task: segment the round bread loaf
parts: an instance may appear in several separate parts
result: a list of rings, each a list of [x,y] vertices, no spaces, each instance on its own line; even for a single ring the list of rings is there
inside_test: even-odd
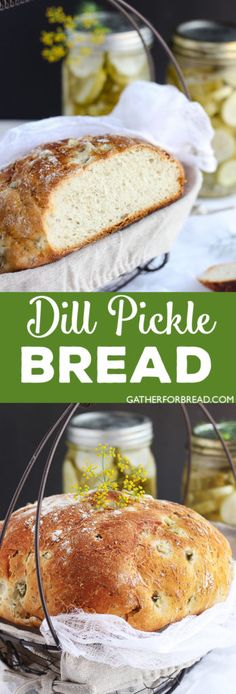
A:
[[[90,493],[81,500],[72,495],[61,495],[44,499],[40,529],[41,567],[48,610],[51,615],[72,611],[76,608],[81,608],[85,611],[118,615],[138,630],[153,631],[158,630],[189,615],[196,615],[227,598],[232,578],[232,557],[229,544],[225,537],[206,520],[193,511],[175,503],[156,500],[148,496],[123,508],[119,507],[119,492],[109,492],[109,507],[97,510],[94,493]],[[44,617],[37,586],[34,552],[35,505],[28,505],[13,514],[0,554],[0,617],[15,624],[38,627]]]

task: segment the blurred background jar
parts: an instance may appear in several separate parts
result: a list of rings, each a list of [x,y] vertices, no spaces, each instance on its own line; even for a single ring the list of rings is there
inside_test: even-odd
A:
[[[177,28],[173,37],[172,44],[173,51],[183,71],[191,98],[202,105],[210,118],[215,132],[213,146],[217,162],[217,170],[213,174],[204,174],[204,184],[200,195],[206,197],[220,197],[236,193],[236,27],[223,24],[219,22],[195,20],[181,24]],[[169,66],[167,79],[169,83],[179,86],[173,67]]]
[[[113,470],[113,480],[121,484],[122,478],[116,462],[117,453],[123,457],[127,457],[133,469],[141,466],[145,469],[146,477],[143,487],[146,493],[157,497],[157,473],[155,460],[151,450],[151,446],[153,438],[153,426],[150,419],[136,413],[118,412],[114,411],[104,412],[87,413],[74,417],[67,430],[67,450],[63,466],[63,491],[67,493],[73,491],[74,485],[84,486],[83,471],[92,464],[96,469],[96,473],[88,482],[89,487],[95,489],[103,480],[103,465]],[[115,449],[114,456],[103,459],[98,457],[96,448],[102,444]]]
[[[218,438],[211,424],[199,424],[193,429],[192,440],[192,460],[189,489],[186,504],[209,520],[218,523],[225,524],[236,527],[236,487],[234,478],[221,443]],[[219,422],[217,426],[227,446],[232,458],[234,465],[236,466],[236,421],[228,421],[226,422]],[[184,470],[183,487],[185,488],[187,476],[187,465]]]
[[[63,113],[67,115],[81,115],[100,116],[110,113],[118,102],[121,93],[128,84],[135,80],[149,80],[151,76],[147,57],[141,39],[125,18],[118,14],[111,12],[98,12],[88,15],[79,15],[76,19],[76,30],[71,31],[68,36],[69,51],[64,61],[62,71],[63,93]],[[143,38],[150,49],[152,43],[152,32],[146,27],[140,27]]]

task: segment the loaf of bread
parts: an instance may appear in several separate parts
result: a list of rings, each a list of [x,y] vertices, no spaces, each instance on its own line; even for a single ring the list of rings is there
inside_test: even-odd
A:
[[[0,208],[1,254],[0,273],[35,267],[51,262],[104,236],[119,230],[181,197],[184,185],[184,172],[180,163],[167,153],[152,145],[136,139],[119,136],[108,135],[60,141],[37,147],[31,153],[0,172]]]
[[[148,496],[123,508],[119,508],[119,492],[109,492],[109,507],[97,510],[94,493],[90,493],[81,500],[72,495],[61,495],[44,499],[40,526],[41,568],[47,604],[50,616],[80,608],[88,612],[118,615],[138,630],[153,631],[158,630],[189,615],[197,615],[218,602],[224,601],[228,594],[232,578],[232,558],[229,543],[217,529],[194,511],[177,504],[165,501],[158,501]],[[43,618],[43,614],[36,581],[34,550],[35,505],[29,505],[13,514],[0,553],[0,617],[12,623],[27,626],[38,626]]]
[[[199,278],[199,282],[206,287],[213,291],[222,292],[236,292],[236,262],[229,262],[212,266],[207,269]]]

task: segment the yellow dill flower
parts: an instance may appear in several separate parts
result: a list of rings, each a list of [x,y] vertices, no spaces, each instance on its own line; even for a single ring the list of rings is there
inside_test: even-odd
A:
[[[123,459],[124,464],[127,464],[125,465],[130,466],[130,460],[126,457],[128,456],[124,456]]]
[[[66,16],[62,7],[60,6],[58,7],[51,7],[47,8],[46,12],[46,16],[50,24],[57,23],[64,23]]]
[[[84,500],[85,495],[89,492],[89,488],[88,485],[81,486],[77,483],[71,487],[71,493],[73,493],[75,497],[76,501],[80,496],[81,500]]]
[[[102,444],[100,443],[95,449],[95,451],[98,453],[96,454],[100,456],[106,453],[108,447],[107,444]]]
[[[55,33],[54,40],[56,43],[64,43],[66,41],[66,37],[65,33],[61,30],[57,30]]]
[[[76,27],[76,23],[75,19],[71,16],[67,15],[69,16],[65,16],[64,21],[64,27],[68,30],[74,30]]]
[[[65,47],[61,45],[55,46],[57,45],[55,45],[50,48],[42,50],[42,56],[48,60],[48,62],[56,62],[58,61],[65,56],[66,52]]]
[[[123,463],[119,462],[118,462],[117,466],[121,473],[122,471],[122,474],[125,470],[125,467]]]
[[[41,41],[44,45],[48,46],[52,46],[54,44],[55,32],[49,32],[43,31],[41,34]]]
[[[91,465],[87,465],[82,467],[82,477],[87,480],[92,479],[94,479],[97,475],[97,466]]]
[[[105,480],[110,481],[112,481],[115,475],[115,470],[112,468],[106,468],[108,469],[104,470],[104,476]]]
[[[135,502],[139,502],[145,495],[143,484],[146,480],[146,473],[144,467],[140,465],[134,469],[128,458],[119,454],[114,447],[100,443],[95,450],[98,456],[101,457],[102,473],[102,481],[96,487],[94,491],[94,501],[95,507],[99,510],[109,507],[125,507]],[[95,466],[87,461],[85,465],[82,469],[82,476],[85,482],[89,482],[100,474],[100,467]],[[88,483],[81,486],[76,487],[77,495],[84,499],[89,490]],[[105,467],[104,460],[113,459],[117,463],[116,467],[110,466]],[[116,480],[117,468],[122,472],[123,478],[120,485]],[[119,492],[118,496],[109,498],[109,492]]]

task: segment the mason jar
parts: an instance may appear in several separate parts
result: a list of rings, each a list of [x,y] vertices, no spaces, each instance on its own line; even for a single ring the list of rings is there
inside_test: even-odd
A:
[[[205,173],[203,187],[201,193],[202,197],[221,197],[236,193],[236,27],[217,22],[203,20],[201,21],[195,20],[179,25],[173,37],[172,45],[173,51],[182,69],[191,98],[201,104],[210,118],[214,131],[213,147],[217,162],[217,168],[215,173]],[[172,66],[169,66],[167,78],[168,82],[180,87],[178,80]]]
[[[233,474],[226,457],[223,447],[214,430],[212,424],[199,424],[193,430],[192,439],[192,459],[189,489],[186,504],[209,520],[218,523],[225,524],[236,527],[236,487]],[[224,440],[231,455],[234,465],[236,465],[236,421],[219,422],[217,426]],[[187,464],[184,471],[183,484],[184,489],[187,477]]]
[[[68,494],[77,486],[83,486],[83,473],[91,464],[95,469],[95,474],[86,482],[91,489],[96,488],[104,480],[103,475],[104,466],[113,470],[112,480],[117,481],[119,488],[122,483],[122,474],[117,465],[117,457],[119,453],[122,457],[127,457],[134,472],[140,466],[145,469],[146,482],[142,483],[145,493],[157,496],[157,476],[155,460],[151,448],[153,437],[153,428],[151,420],[145,416],[135,413],[113,411],[109,412],[92,412],[79,415],[73,418],[67,430],[67,449],[63,466],[63,491]],[[114,455],[108,456],[103,460],[96,454],[98,445],[105,445],[114,449]]]
[[[117,13],[99,12],[89,15],[86,28],[86,15],[78,16],[76,30],[71,31],[68,36],[69,50],[67,56],[63,62],[62,75],[63,113],[67,115],[81,115],[100,116],[110,113],[117,103],[124,88],[134,80],[150,80],[150,70],[146,54],[140,37],[123,16]],[[152,34],[148,27],[141,26],[140,29],[146,45],[150,47],[152,43]],[[98,33],[101,26],[103,31]]]

